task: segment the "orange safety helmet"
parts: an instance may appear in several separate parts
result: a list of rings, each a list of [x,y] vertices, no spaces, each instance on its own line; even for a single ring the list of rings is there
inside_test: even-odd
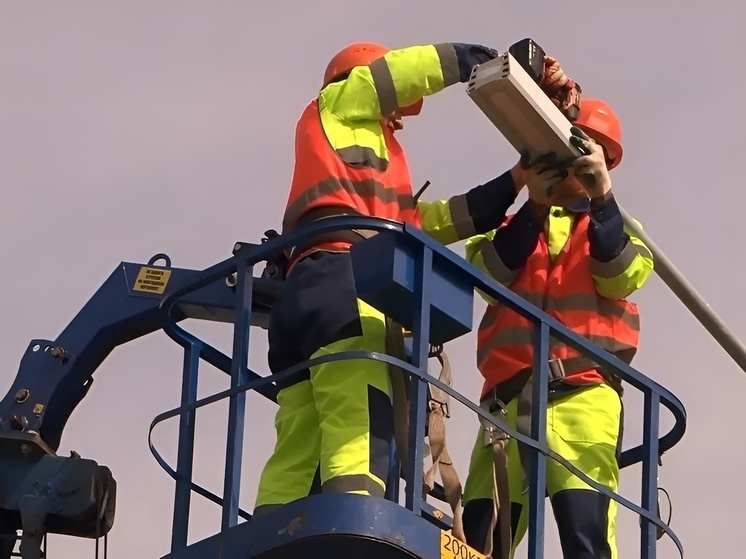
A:
[[[357,42],[347,46],[334,55],[328,64],[324,74],[322,89],[332,82],[336,78],[349,72],[354,68],[358,66],[368,65],[379,58],[386,54],[390,49],[379,44],[366,42]],[[402,115],[407,115],[411,116],[419,114],[422,108],[423,100],[421,99],[413,104],[400,109]]]
[[[622,158],[623,151],[621,143],[621,124],[617,116],[608,104],[600,99],[587,99],[581,98],[579,116],[573,124],[579,127],[602,146],[605,150],[608,170],[612,169],[618,165]]]

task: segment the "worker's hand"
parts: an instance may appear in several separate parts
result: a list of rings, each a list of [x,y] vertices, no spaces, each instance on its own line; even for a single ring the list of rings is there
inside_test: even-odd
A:
[[[542,89],[558,107],[569,120],[573,121],[577,119],[579,112],[579,108],[580,96],[582,91],[579,85],[569,78],[565,73],[556,59],[545,55],[544,62],[544,70],[542,79],[540,85]]]
[[[604,196],[611,191],[612,184],[607,167],[603,148],[587,135],[578,127],[571,127],[570,143],[578,149],[583,155],[572,162],[572,166],[575,176],[582,186],[589,198],[596,198],[600,196]]]
[[[520,177],[528,189],[529,199],[542,206],[552,206],[554,195],[553,186],[567,177],[568,173],[566,163],[560,161],[554,151],[543,155],[532,160],[527,152],[523,154],[519,163],[522,172]]]
[[[475,65],[481,64],[497,57],[499,52],[492,48],[476,44],[451,43],[455,51],[459,68],[459,81],[463,83],[468,82],[470,78],[472,70]]]

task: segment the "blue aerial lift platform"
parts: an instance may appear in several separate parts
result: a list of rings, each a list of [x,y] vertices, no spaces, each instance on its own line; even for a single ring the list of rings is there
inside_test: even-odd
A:
[[[546,457],[559,461],[592,486],[641,516],[640,558],[656,558],[656,531],[664,531],[684,555],[678,538],[657,513],[657,475],[660,456],[682,438],[687,417],[680,401],[665,388],[561,325],[417,229],[374,218],[345,216],[325,219],[290,234],[257,244],[237,243],[232,257],[202,271],[173,268],[166,255],[155,255],[147,264],[121,263],[56,340],[31,340],[10,390],[0,403],[0,557],[45,558],[44,539],[48,532],[91,538],[105,537],[114,522],[116,484],[109,469],[87,458],[56,456],[65,423],[89,389],[95,370],[115,347],[161,328],[184,349],[181,405],[154,418],[150,432],[159,422],[178,417],[179,429],[176,467],[167,463],[150,443],[154,457],[175,481],[170,559],[364,557],[384,559],[484,557],[450,535],[450,517],[422,497],[427,383],[433,384],[475,413],[530,447],[534,458],[531,471],[528,558],[543,558]],[[386,499],[344,494],[314,494],[256,519],[239,507],[243,435],[247,391],[256,391],[272,400],[276,399],[275,381],[327,360],[376,359],[396,365],[410,375],[409,455],[405,457],[407,481],[402,504],[399,500],[399,469],[391,469]],[[264,328],[281,282],[267,273],[254,277],[254,267],[276,260],[283,251],[321,233],[353,228],[377,231],[376,235],[352,248],[353,264],[359,296],[413,332],[411,354],[406,360],[384,354],[356,351],[323,356],[273,376],[262,376],[247,368],[251,327]],[[606,490],[545,447],[549,339],[550,335],[570,345],[644,395],[643,443],[620,454],[620,467],[642,463],[642,489],[639,505]],[[473,290],[481,290],[535,323],[534,398],[530,438],[513,430],[426,372],[430,344],[442,344],[472,330]],[[229,399],[223,495],[214,494],[192,482],[196,410],[200,408],[223,399]],[[221,531],[212,536],[188,545],[190,499],[194,493],[216,503],[221,509]],[[226,355],[184,329],[179,323],[186,317],[234,324],[232,355]],[[198,367],[203,360],[231,376],[230,389],[197,400]],[[674,425],[664,436],[659,434],[661,405],[673,414]],[[436,486],[434,497],[444,499]]]

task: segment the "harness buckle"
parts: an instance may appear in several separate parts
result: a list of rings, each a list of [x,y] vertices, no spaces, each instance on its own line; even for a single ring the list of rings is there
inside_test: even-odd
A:
[[[566,375],[563,360],[558,358],[553,358],[548,361],[549,382],[555,381],[563,379]]]
[[[502,441],[506,441],[511,437],[508,433],[497,427],[481,416],[478,417],[484,430],[484,446],[492,446],[495,442]],[[494,392],[480,402],[480,408],[494,416],[496,411],[504,417],[507,413],[506,404],[499,399],[497,399]]]
[[[438,409],[439,409],[441,414],[447,419],[450,418],[450,411],[448,402],[441,401],[437,399],[434,395],[431,395],[428,401],[428,413],[431,413]],[[438,390],[439,393],[442,392]]]

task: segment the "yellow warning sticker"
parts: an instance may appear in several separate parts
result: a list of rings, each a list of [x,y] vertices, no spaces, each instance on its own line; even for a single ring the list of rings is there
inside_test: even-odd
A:
[[[153,268],[144,266],[140,270],[135,281],[133,288],[134,291],[138,291],[156,294],[163,294],[167,285],[171,274],[171,270],[159,268]]]
[[[486,556],[478,552],[466,544],[456,538],[448,531],[441,530],[441,542],[440,559],[486,559]]]

